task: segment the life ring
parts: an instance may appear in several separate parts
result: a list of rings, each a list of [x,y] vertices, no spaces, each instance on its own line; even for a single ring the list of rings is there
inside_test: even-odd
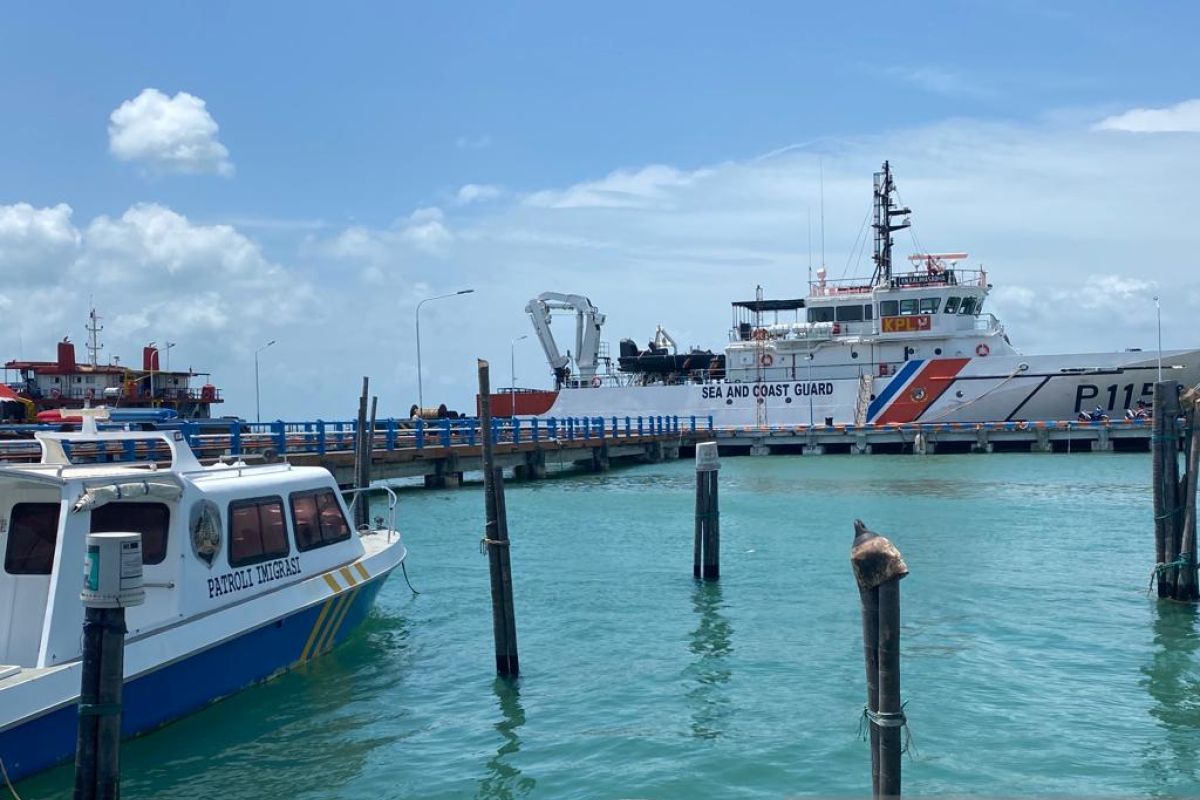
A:
[[[772,366],[774,359],[772,353],[763,353],[760,358],[760,362],[762,366],[767,367]]]
[[[1027,429],[1028,425],[1027,421],[1022,420],[1017,423],[1017,429],[1022,430],[1022,431]]]
[[[753,331],[753,336],[754,340],[759,341],[764,341],[767,337],[767,331],[763,328],[758,328]]]
[[[980,357],[985,357],[990,354],[990,350],[989,346],[985,343],[979,343],[975,349],[976,355]]]
[[[593,388],[598,388],[602,386],[602,378],[598,375],[593,377],[591,384]]]

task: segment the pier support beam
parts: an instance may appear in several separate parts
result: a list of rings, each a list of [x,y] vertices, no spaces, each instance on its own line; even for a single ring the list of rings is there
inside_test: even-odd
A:
[[[1111,430],[1107,427],[1102,427],[1097,430],[1098,435],[1097,439],[1092,443],[1092,452],[1113,452],[1113,445],[1111,437]]]
[[[664,459],[663,443],[659,441],[649,443],[646,447],[646,453],[645,458],[648,463],[661,463]]]
[[[537,480],[546,478],[545,451],[538,450],[525,453],[525,463],[514,466],[514,480]]]
[[[766,456],[771,454],[771,448],[761,439],[754,439],[750,446],[749,455],[754,456]]]
[[[1044,452],[1048,453],[1053,451],[1053,449],[1049,434],[1049,428],[1035,428],[1035,440],[1031,445],[1031,452]]]
[[[865,434],[861,434],[856,437],[856,441],[851,447],[849,453],[852,455],[868,455],[872,453],[872,447],[868,442]]]
[[[807,444],[802,447],[802,455],[809,456],[823,455],[825,452],[824,446],[819,444]]]
[[[993,453],[993,446],[989,439],[988,430],[980,426],[976,432],[976,440],[971,449],[971,453]]]
[[[435,473],[424,476],[424,486],[431,489],[452,488],[460,486],[463,480],[463,473],[457,467],[457,458],[452,454],[445,458],[435,462]]]
[[[591,458],[589,466],[589,470],[595,473],[607,471],[609,469],[610,463],[607,446],[602,446],[591,449]]]

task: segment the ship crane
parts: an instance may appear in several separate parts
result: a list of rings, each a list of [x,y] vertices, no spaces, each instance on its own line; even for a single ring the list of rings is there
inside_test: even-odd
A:
[[[576,335],[574,357],[577,381],[588,384],[596,375],[599,360],[600,332],[606,317],[584,296],[551,292],[545,292],[530,300],[525,309],[530,316],[536,333],[555,376],[556,384],[560,387],[571,378],[570,364],[572,360],[571,354],[564,355],[560,352],[550,328],[552,313],[556,311],[574,311],[576,316]]]

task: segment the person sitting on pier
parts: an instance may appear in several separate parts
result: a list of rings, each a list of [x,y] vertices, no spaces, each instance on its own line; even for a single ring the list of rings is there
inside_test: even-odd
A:
[[[1126,409],[1125,416],[1128,419],[1149,419],[1151,416],[1151,410],[1148,404],[1143,400],[1138,400],[1134,409]]]

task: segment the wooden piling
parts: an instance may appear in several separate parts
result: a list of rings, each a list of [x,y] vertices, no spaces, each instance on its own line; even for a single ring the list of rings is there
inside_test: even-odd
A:
[[[354,488],[361,489],[366,487],[365,476],[366,464],[369,460],[369,456],[365,452],[367,444],[367,417],[369,378],[364,375],[359,401],[358,412],[356,420],[355,437]],[[356,528],[361,529],[369,524],[369,515],[368,504],[363,492],[358,492],[354,497],[354,523]]]
[[[1183,508],[1179,555],[1180,566],[1176,586],[1175,599],[1193,601],[1199,599],[1197,568],[1196,539],[1197,523],[1197,482],[1200,462],[1200,394],[1193,390],[1185,393],[1182,398],[1186,413],[1186,442],[1185,473],[1181,481],[1183,492],[1181,503]]]
[[[1178,470],[1178,443],[1177,420],[1179,412],[1178,385],[1175,380],[1155,382],[1153,400],[1152,472],[1155,531],[1155,548],[1158,594],[1159,598],[1173,598],[1176,593],[1177,568],[1173,566],[1179,556],[1182,510],[1179,505],[1180,485]]]
[[[481,544],[487,549],[489,560],[496,669],[500,677],[515,678],[519,676],[519,663],[511,573],[510,550],[503,485],[502,469],[496,466],[491,431],[489,364],[486,360],[478,359],[478,370],[480,414],[486,516],[485,533]]]
[[[695,460],[697,480],[696,490],[693,574],[696,579],[718,580],[720,572],[720,540],[718,478],[719,472],[718,446],[714,441],[697,444]]]
[[[862,601],[865,661],[867,672],[868,700],[865,715],[871,733],[873,797],[898,797],[901,792],[902,729],[906,723],[900,696],[900,603],[899,580],[908,574],[908,569],[898,549],[887,539],[868,530],[860,520],[855,520],[855,539],[851,551],[851,562]]]

